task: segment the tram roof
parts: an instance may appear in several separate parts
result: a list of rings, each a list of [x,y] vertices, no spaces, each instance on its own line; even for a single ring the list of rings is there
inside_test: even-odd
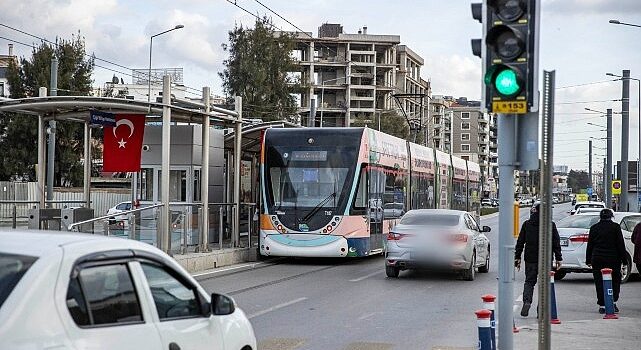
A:
[[[261,142],[261,135],[263,131],[272,128],[299,128],[299,125],[285,121],[273,121],[267,122],[249,124],[242,127],[242,137],[241,139],[243,152],[256,153],[260,152]],[[235,132],[234,129],[228,129],[224,137],[225,147],[231,149],[234,145]]]

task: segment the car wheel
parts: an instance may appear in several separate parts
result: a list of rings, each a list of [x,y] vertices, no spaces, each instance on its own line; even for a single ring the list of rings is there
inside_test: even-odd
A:
[[[396,278],[398,277],[400,272],[399,268],[398,268],[394,266],[386,266],[385,269],[387,277]]]
[[[472,258],[471,263],[469,268],[462,273],[463,280],[469,281],[473,281],[475,278],[476,266],[475,268],[476,262],[476,252],[474,252]]]
[[[567,274],[567,272],[566,271],[558,270],[559,271],[555,271],[554,279],[555,281],[562,280]]]
[[[626,283],[630,278],[632,270],[631,266],[632,262],[630,257],[628,254],[626,257],[626,264],[622,264],[621,273],[621,283]]]
[[[478,268],[478,272],[481,273],[488,273],[490,268],[490,251],[488,246],[488,248],[487,255],[485,263],[485,265]]]

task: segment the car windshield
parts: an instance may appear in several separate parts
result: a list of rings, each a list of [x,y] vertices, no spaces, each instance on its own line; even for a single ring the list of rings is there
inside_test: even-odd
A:
[[[558,228],[576,228],[589,229],[593,225],[599,221],[599,216],[595,215],[578,215],[574,216],[570,216],[563,219],[558,222],[557,225]]]
[[[447,214],[434,214],[412,213],[408,213],[401,219],[400,224],[409,225],[437,226],[457,226],[459,223],[459,215]]]
[[[0,252],[0,309],[22,277],[37,259],[37,258],[29,256],[9,254]]]
[[[575,209],[584,208],[604,208],[604,205],[602,204],[577,204],[575,208]]]

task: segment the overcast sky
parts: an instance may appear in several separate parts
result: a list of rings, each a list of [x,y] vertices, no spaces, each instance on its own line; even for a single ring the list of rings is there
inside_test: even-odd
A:
[[[211,86],[214,92],[221,92],[219,75],[225,55],[220,46],[227,40],[227,32],[236,24],[252,25],[255,18],[224,0],[3,0],[0,22],[51,40],[57,37],[67,38],[79,31],[86,38],[87,50],[99,57],[133,68],[146,68],[148,64],[149,36],[179,24],[186,27],[154,40],[153,67],[184,67],[185,84],[199,89],[203,86]],[[542,0],[541,69],[556,70],[557,83],[556,108],[555,163],[568,165],[575,169],[586,169],[588,161],[588,136],[605,137],[605,132],[586,123],[605,124],[605,119],[595,114],[585,114],[584,108],[621,110],[621,102],[610,101],[621,98],[621,81],[567,88],[561,87],[608,80],[605,72],[620,73],[622,69],[630,69],[632,77],[641,78],[641,28],[609,24],[608,19],[618,19],[623,22],[641,24],[641,0]],[[343,24],[345,33],[354,33],[362,26],[368,26],[368,34],[400,34],[401,42],[425,58],[425,66],[422,71],[423,78],[431,80],[433,93],[478,99],[480,95],[481,60],[471,55],[470,38],[480,37],[482,26],[471,18],[470,0],[404,0],[394,1],[372,0],[259,0],[299,27],[316,35],[318,26],[325,22]],[[632,81],[631,89],[630,159],[637,159],[638,135],[638,84]],[[270,15],[276,25],[286,30],[296,30],[253,0],[234,0],[252,13]],[[619,159],[621,127],[620,116],[614,116],[614,160]],[[96,66],[94,83],[97,87],[112,79],[114,72]],[[29,43],[37,40],[0,26],[0,36]],[[601,166],[605,151],[595,148],[595,169]],[[31,54],[29,48],[16,44],[16,52],[22,56]],[[0,39],[0,52],[6,53],[6,40]],[[594,141],[595,147],[606,147],[604,142]],[[126,75],[114,73],[126,81],[131,81]],[[575,103],[587,101],[607,101],[603,102]]]

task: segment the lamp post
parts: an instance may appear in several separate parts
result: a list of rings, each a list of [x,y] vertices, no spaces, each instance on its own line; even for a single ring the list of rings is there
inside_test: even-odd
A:
[[[638,108],[639,138],[638,151],[638,155],[641,156],[641,80],[637,78],[628,77],[625,79],[633,80],[637,82],[638,86]],[[637,162],[636,180],[637,198],[637,207],[639,200],[639,185],[640,187],[639,179],[640,165],[638,160]],[[623,80],[623,76],[611,73],[606,73],[607,76],[617,77]],[[613,23],[611,19],[610,23]],[[637,26],[636,24],[632,26]],[[624,23],[619,23],[622,24]]]
[[[600,113],[607,118],[607,123],[606,132],[607,130],[606,145],[607,154],[606,163],[606,184],[605,188],[607,189],[606,198],[606,206],[611,208],[612,202],[611,203],[612,197],[609,188],[612,177],[612,117],[613,113],[619,114],[622,112],[612,112],[612,109],[609,109],[605,112],[588,108],[585,108],[586,111]]]
[[[330,79],[322,81],[321,86],[321,102],[320,121],[320,126],[322,129],[323,125],[323,121],[324,101],[324,86],[326,82],[335,81],[343,79],[346,79],[351,77],[351,75],[347,75],[344,77]]]
[[[148,76],[148,102],[151,102],[151,78],[152,58],[152,54],[153,38],[178,29],[184,28],[184,25],[180,24],[175,26],[175,27],[164,31],[151,36],[150,39],[149,61]],[[150,104],[149,109],[151,109],[151,105]]]

